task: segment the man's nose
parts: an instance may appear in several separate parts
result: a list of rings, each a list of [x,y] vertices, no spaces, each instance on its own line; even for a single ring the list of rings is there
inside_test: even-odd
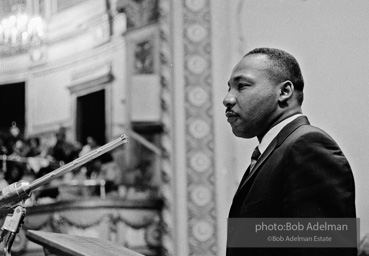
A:
[[[228,92],[224,99],[223,100],[223,105],[226,107],[231,107],[235,105],[236,103],[236,98],[230,93],[232,92]]]

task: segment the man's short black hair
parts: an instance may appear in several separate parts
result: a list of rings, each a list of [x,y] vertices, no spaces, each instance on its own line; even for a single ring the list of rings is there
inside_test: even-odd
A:
[[[296,59],[290,54],[282,50],[273,48],[257,48],[247,53],[244,57],[255,54],[261,54],[266,55],[271,62],[270,75],[270,79],[279,83],[288,80],[292,82],[297,93],[297,99],[300,105],[302,104],[303,100],[303,94],[304,82],[300,67]]]

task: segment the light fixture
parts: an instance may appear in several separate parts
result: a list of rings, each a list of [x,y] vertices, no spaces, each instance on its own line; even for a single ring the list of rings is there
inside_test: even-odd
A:
[[[29,49],[29,48],[41,45],[44,35],[44,23],[41,17],[30,17],[25,11],[24,5],[16,5],[12,7],[13,14],[1,20],[0,25],[0,43],[2,52],[6,51],[10,53],[14,53],[20,51]]]

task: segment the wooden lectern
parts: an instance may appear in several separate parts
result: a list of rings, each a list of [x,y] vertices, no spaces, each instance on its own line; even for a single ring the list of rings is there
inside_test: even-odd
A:
[[[143,256],[143,255],[120,246],[108,241],[96,238],[78,236],[56,233],[28,230],[26,235],[28,239],[44,247],[45,256],[114,256]]]

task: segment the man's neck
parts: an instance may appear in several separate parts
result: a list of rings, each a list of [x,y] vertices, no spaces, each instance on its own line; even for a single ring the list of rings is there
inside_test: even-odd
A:
[[[291,110],[287,112],[285,112],[273,122],[272,123],[269,127],[265,132],[257,136],[259,143],[261,142],[263,138],[268,132],[270,130],[275,126],[292,116],[296,115],[297,114],[302,114],[302,111],[300,106],[298,109]]]
[[[297,118],[303,115],[301,114],[296,114],[291,116],[290,116],[277,124],[270,129],[268,131],[263,137],[260,141],[259,145],[259,149],[261,153],[265,151],[265,150],[271,142],[279,133],[285,126]]]

